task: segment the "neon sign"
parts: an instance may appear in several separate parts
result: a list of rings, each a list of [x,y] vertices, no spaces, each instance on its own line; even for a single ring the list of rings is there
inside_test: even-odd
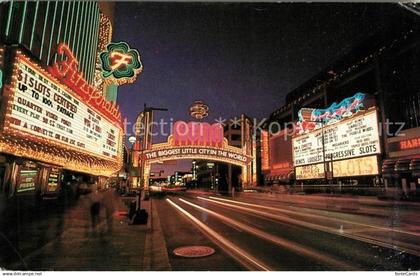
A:
[[[303,108],[299,110],[298,115],[297,130],[298,134],[308,133],[309,132],[321,128],[322,124],[329,125],[333,124],[345,118],[350,117],[364,107],[363,102],[365,98],[365,94],[358,92],[354,96],[344,99],[338,104],[334,102],[330,107],[323,109],[319,109]]]
[[[209,107],[201,101],[195,101],[193,105],[190,108],[190,114],[193,118],[198,119],[202,119],[208,116]]]
[[[1,69],[0,70],[0,89],[1,89],[3,84],[2,81],[3,77],[3,73]]]
[[[123,42],[116,43],[109,43],[106,47],[106,51],[100,54],[100,59],[102,67],[102,75],[106,84],[110,84],[113,83],[119,85],[129,83],[133,83],[141,72],[143,68],[138,51],[129,47],[127,43]]]
[[[93,108],[80,100],[77,94],[47,75],[31,62],[22,54],[18,53],[12,77],[14,81],[11,87],[10,96],[8,104],[8,111],[5,116],[6,124],[10,130],[14,130],[29,140],[36,140],[40,138],[47,139],[49,145],[59,144],[61,148],[70,148],[85,153],[91,156],[95,155],[102,159],[117,160],[120,156],[121,135],[122,129],[111,120],[103,116]]]
[[[261,164],[262,170],[268,170],[270,169],[269,150],[269,136],[268,131],[263,131],[265,130],[261,131]]]
[[[85,102],[93,106],[109,119],[121,125],[121,114],[118,106],[106,100],[99,91],[92,86],[84,79],[82,74],[78,70],[78,61],[68,46],[62,43],[57,46],[57,55],[64,55],[66,58],[53,64],[54,65],[48,67],[48,71],[71,89],[81,96]]]
[[[400,144],[400,150],[405,150],[419,148],[420,146],[420,138],[413,138],[415,139],[411,139],[400,141],[399,146]]]
[[[223,127],[219,124],[216,123],[211,125],[208,123],[195,122],[191,122],[177,121],[174,125],[173,141],[175,145],[204,145],[222,147],[223,139],[224,139],[223,132]]]

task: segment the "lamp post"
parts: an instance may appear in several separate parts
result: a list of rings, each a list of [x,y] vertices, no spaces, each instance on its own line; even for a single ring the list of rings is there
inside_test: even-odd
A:
[[[134,145],[136,141],[136,137],[135,136],[131,136],[128,138],[128,142],[129,141],[131,145],[130,154],[129,162],[130,166],[130,173],[131,175],[131,171],[133,167],[133,162],[134,158],[133,154],[134,150]],[[130,185],[133,186],[133,183]],[[132,176],[131,179],[132,181]]]
[[[323,121],[319,121],[321,122],[321,130],[322,144],[323,158],[324,172],[324,176],[325,184],[329,183],[328,182],[328,174],[327,164],[328,164],[326,160],[325,142],[324,126],[324,122]]]
[[[139,169],[140,184],[141,188],[148,189],[148,183],[145,183],[144,174],[144,163],[143,152],[150,147],[152,143],[153,111],[169,111],[165,108],[148,107],[144,103],[144,110],[138,114],[135,125],[136,129],[136,140],[139,144],[140,151],[139,156],[140,160]],[[142,124],[143,126],[143,132],[142,129]]]

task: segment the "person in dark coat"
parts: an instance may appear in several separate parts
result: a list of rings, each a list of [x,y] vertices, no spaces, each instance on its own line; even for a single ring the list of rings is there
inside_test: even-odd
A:
[[[91,193],[89,194],[90,204],[90,205],[91,225],[93,230],[96,230],[96,227],[99,223],[99,217],[101,206],[100,201],[101,203],[101,198],[96,184],[92,184],[94,185],[91,185]]]

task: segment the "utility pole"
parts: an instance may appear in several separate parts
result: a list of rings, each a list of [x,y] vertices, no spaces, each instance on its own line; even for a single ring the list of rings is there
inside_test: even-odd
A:
[[[325,145],[324,125],[324,123],[323,121],[319,121],[321,122],[321,128],[322,146],[323,156],[324,174],[325,184],[327,184],[328,183],[327,166],[326,158]]]
[[[320,123],[321,125],[321,131],[322,149],[323,162],[324,172],[324,178],[325,184],[329,183],[328,178],[328,171],[327,166],[328,164],[326,160],[325,140],[324,125],[324,121],[320,120],[313,120],[315,121],[310,121],[308,122],[316,123]],[[332,154],[331,157],[332,159]]]
[[[144,174],[145,161],[143,157],[144,150],[146,150],[150,148],[152,144],[153,122],[153,111],[168,111],[168,108],[147,107],[145,103],[143,111],[138,114],[135,125],[136,139],[140,153],[139,156],[140,160],[139,165],[139,169],[140,185],[142,189],[148,190],[148,183],[145,183]]]

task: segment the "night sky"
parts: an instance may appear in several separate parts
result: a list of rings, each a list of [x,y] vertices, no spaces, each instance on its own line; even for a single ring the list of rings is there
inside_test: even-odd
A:
[[[126,41],[130,46],[139,50],[144,67],[144,70],[135,84],[120,86],[118,100],[122,113],[129,121],[133,121],[145,103],[152,106],[169,108],[169,112],[160,112],[156,114],[157,120],[161,117],[185,120],[192,120],[187,111],[194,100],[201,99],[210,106],[208,121],[213,122],[216,117],[231,118],[244,113],[251,117],[261,118],[266,117],[273,111],[284,104],[285,95],[293,89],[316,74],[370,35],[396,24],[411,14],[395,4],[364,4],[346,3],[336,4],[320,3],[316,4],[294,3],[250,3],[234,4],[212,3],[154,3],[118,2],[116,5],[113,41]]]

